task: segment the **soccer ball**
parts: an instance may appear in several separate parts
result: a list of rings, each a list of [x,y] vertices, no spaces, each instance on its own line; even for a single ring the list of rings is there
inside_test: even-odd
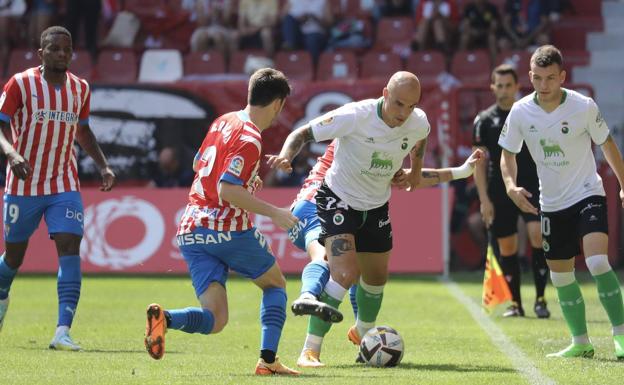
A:
[[[360,348],[360,356],[367,364],[376,367],[392,367],[398,365],[403,357],[404,345],[402,338],[397,331],[390,327],[384,326],[378,326],[369,330],[364,336],[361,341]]]

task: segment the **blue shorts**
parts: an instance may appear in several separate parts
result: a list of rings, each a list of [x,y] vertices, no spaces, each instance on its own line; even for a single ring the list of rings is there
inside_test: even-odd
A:
[[[74,191],[40,196],[20,196],[4,194],[3,220],[4,224],[4,237],[6,242],[13,243],[23,242],[29,239],[37,228],[43,215],[47,226],[48,232],[51,237],[56,233],[68,233],[82,236],[84,223],[83,205],[79,192]]]
[[[311,241],[318,240],[321,230],[321,225],[318,217],[315,203],[307,200],[303,200],[296,203],[291,211],[299,220],[298,224],[289,230],[288,233],[289,238],[295,246],[304,251],[307,251],[307,247]]]
[[[255,280],[266,272],[275,264],[275,258],[271,253],[267,242],[263,235],[255,228],[244,231],[218,231],[200,227],[192,232],[177,236],[177,243],[187,264],[195,291],[198,297],[205,291],[212,282],[218,282],[224,286],[228,276],[228,268],[245,277]]]

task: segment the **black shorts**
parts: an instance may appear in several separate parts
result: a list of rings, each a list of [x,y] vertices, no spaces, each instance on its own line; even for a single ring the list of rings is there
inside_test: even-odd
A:
[[[392,247],[392,232],[387,203],[380,207],[371,210],[363,211],[356,210],[350,207],[344,202],[323,182],[316,195],[317,213],[321,223],[321,233],[318,240],[323,246],[327,237],[343,234],[354,234],[357,252],[369,252],[380,253],[390,251]]]
[[[581,245],[582,237],[589,233],[598,232],[608,234],[608,221],[606,199],[604,196],[591,196],[580,201],[568,208],[555,212],[542,212],[541,219],[541,226],[543,241],[543,248],[546,259],[557,260],[564,260],[569,259],[581,253]]]
[[[494,219],[490,229],[495,238],[501,238],[510,236],[517,233],[517,219],[520,214],[526,223],[540,220],[539,216],[530,213],[522,212],[504,191],[490,191],[488,193],[494,207]],[[535,192],[531,191],[532,196],[529,200],[533,206],[539,208],[539,192]]]

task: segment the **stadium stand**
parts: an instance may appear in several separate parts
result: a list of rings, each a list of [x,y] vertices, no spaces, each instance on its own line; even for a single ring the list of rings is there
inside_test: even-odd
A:
[[[342,51],[338,52],[325,52],[320,57],[316,75],[316,80],[349,79],[356,79],[358,76],[358,69],[356,56],[353,52],[347,51]]]
[[[195,75],[206,75],[217,74],[226,72],[226,64],[223,55],[218,51],[212,50],[214,51],[202,52],[195,52],[189,53],[184,56],[184,76]]]
[[[141,61],[138,82],[172,82],[180,79],[183,74],[183,62],[181,54],[178,50],[162,49],[155,49],[145,51],[142,56]]]
[[[375,78],[387,78],[395,72],[403,69],[403,64],[399,55],[389,52],[369,51],[361,58],[360,77],[364,79]]]
[[[282,71],[291,79],[296,80],[309,81],[313,80],[313,74],[310,70],[313,66],[311,55],[306,51],[278,52],[275,57],[275,64],[276,68]]]
[[[95,80],[105,83],[130,84],[135,83],[137,78],[137,59],[135,53],[129,50],[105,50],[100,53],[94,75]]]

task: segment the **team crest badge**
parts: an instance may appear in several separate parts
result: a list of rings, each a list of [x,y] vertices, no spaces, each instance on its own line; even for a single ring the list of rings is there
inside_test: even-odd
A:
[[[333,219],[333,223],[338,226],[344,223],[344,215],[339,211],[338,211],[334,214]]]
[[[244,160],[242,156],[236,156],[231,160],[230,164],[228,168],[228,172],[238,177],[240,177],[244,166]]]
[[[567,134],[569,131],[568,122],[564,121],[563,123],[562,121],[562,126],[561,131],[563,134]]]
[[[327,125],[333,122],[334,118],[332,115],[331,117],[329,117],[320,122],[320,125]]]

